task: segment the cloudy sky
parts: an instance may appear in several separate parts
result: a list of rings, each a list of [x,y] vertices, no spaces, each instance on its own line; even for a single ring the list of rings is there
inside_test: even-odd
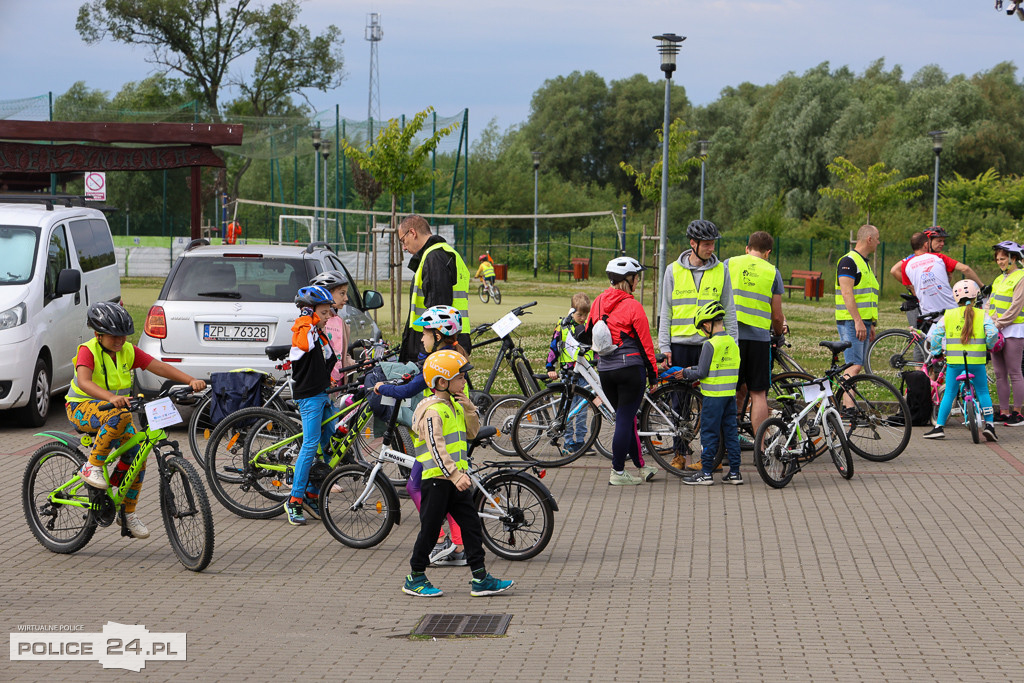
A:
[[[859,72],[882,56],[888,65],[901,64],[907,77],[926,64],[937,64],[948,73],[973,74],[1015,57],[1024,41],[1024,22],[993,9],[993,0],[849,0],[632,0],[628,2],[607,0],[305,0],[301,20],[314,31],[330,23],[342,28],[347,77],[341,87],[329,93],[308,93],[318,111],[340,105],[342,116],[357,119],[366,117],[370,50],[363,36],[368,12],[380,12],[384,35],[379,47],[381,109],[384,117],[411,114],[432,104],[442,116],[470,108],[470,129],[478,131],[494,117],[502,128],[526,120],[532,93],[547,79],[579,70],[593,70],[609,81],[641,72],[660,79],[654,34],[669,32],[685,35],[676,78],[697,105],[713,101],[722,88],[744,82],[771,83],[790,70],[799,73],[824,61]],[[73,27],[81,0],[0,0],[0,100],[63,92],[80,79],[90,87],[116,92],[124,82],[141,79],[153,73],[146,51],[110,42],[86,46]]]

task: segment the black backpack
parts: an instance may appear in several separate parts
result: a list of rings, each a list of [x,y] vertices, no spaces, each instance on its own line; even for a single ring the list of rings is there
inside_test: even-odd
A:
[[[210,380],[211,390],[210,419],[213,424],[217,424],[228,415],[243,408],[262,405],[261,386],[268,375],[255,371],[237,371],[233,372],[219,372],[211,373]]]
[[[905,396],[909,408],[911,421],[913,426],[930,426],[933,408],[931,396],[931,381],[925,372],[918,370],[901,372],[905,389]]]

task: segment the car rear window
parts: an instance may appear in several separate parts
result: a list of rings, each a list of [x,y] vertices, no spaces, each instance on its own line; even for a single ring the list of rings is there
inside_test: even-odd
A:
[[[172,278],[162,297],[169,301],[215,301],[220,300],[278,302],[293,302],[297,290],[309,283],[303,259],[271,258],[252,256],[221,256],[219,257],[183,258],[173,273]]]

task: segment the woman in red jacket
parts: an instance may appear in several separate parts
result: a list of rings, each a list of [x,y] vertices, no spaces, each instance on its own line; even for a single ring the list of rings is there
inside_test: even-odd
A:
[[[632,295],[645,268],[633,258],[619,256],[608,263],[606,273],[612,284],[593,301],[588,321],[588,330],[592,332],[595,324],[604,319],[616,348],[607,354],[598,356],[597,366],[603,390],[607,395],[617,415],[612,447],[613,457],[609,485],[636,485],[652,479],[658,468],[644,463],[637,426],[637,417],[648,382],[656,379],[656,362],[650,330],[650,323],[642,306]],[[627,455],[639,469],[639,478],[624,471]]]

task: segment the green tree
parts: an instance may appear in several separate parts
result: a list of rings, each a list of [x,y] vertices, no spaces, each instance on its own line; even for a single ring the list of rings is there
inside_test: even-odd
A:
[[[696,130],[684,129],[685,124],[682,119],[675,119],[669,126],[669,163],[668,178],[670,187],[677,185],[687,178],[691,171],[700,167],[702,157],[689,157],[686,152],[698,135]],[[661,194],[663,159],[660,155],[646,173],[624,161],[619,162],[620,167],[628,177],[632,178],[638,192],[645,201],[655,205],[660,202]],[[659,148],[665,138],[663,128],[657,128],[655,132]]]
[[[897,202],[920,196],[923,190],[913,187],[927,180],[924,175],[901,179],[899,169],[885,171],[885,162],[878,162],[863,170],[842,156],[838,156],[826,168],[837,177],[844,187],[824,187],[819,189],[819,193],[824,196],[852,203],[865,216],[864,223],[870,223],[872,213]]]

